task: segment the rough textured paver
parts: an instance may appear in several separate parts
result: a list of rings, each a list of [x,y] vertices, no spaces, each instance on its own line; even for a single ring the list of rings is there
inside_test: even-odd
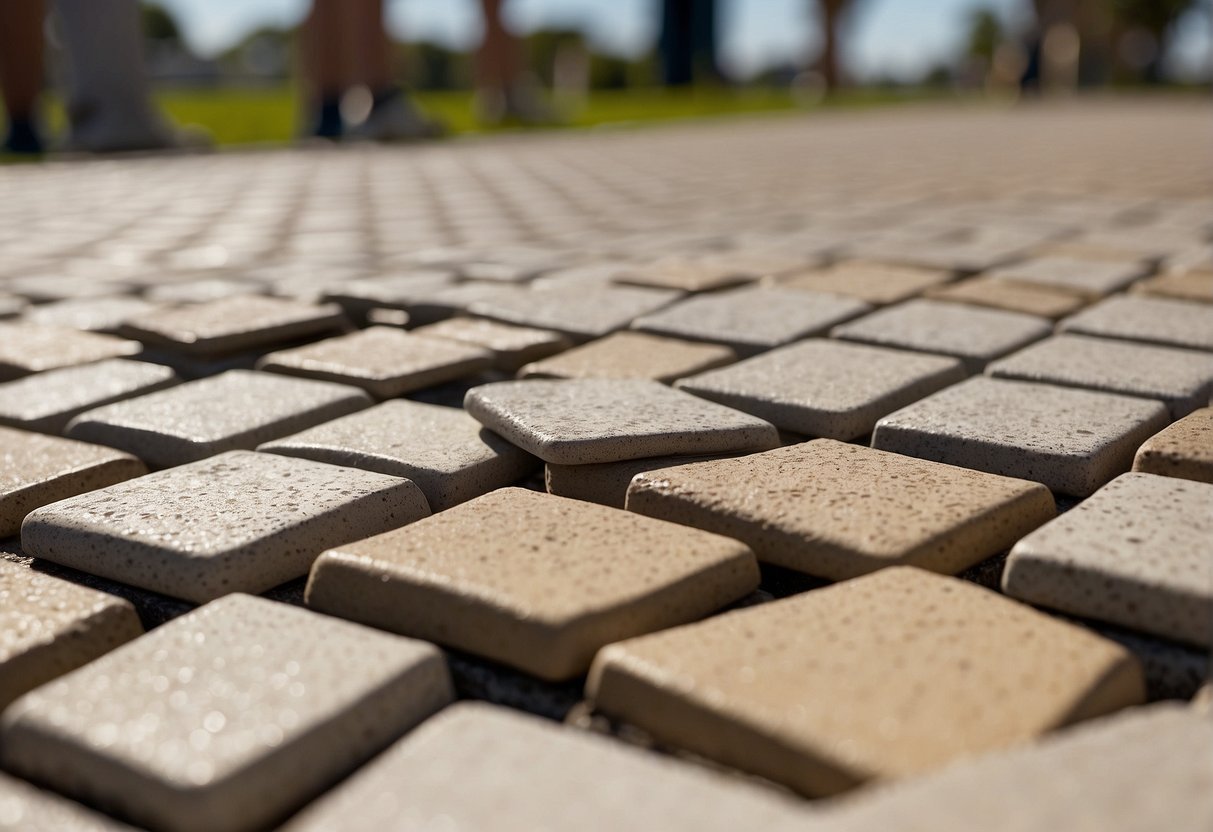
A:
[[[317,426],[309,430],[261,445],[257,450],[367,470],[410,479],[421,489],[433,511],[440,511],[495,489],[511,485],[539,468],[539,460],[484,428],[463,410],[397,399]]]
[[[596,287],[574,286],[497,293],[470,303],[468,308],[474,314],[507,323],[546,329],[562,333],[576,341],[583,341],[603,336],[626,327],[636,318],[668,305],[682,295],[679,291],[611,285]]]
[[[159,472],[45,506],[28,515],[22,527],[22,547],[26,554],[175,597],[202,602],[233,592],[260,592],[306,574],[314,558],[326,548],[404,525],[430,513],[423,494],[410,480],[270,454],[237,451]]]
[[[266,355],[257,364],[258,369],[359,386],[379,398],[390,398],[473,374],[492,365],[494,356],[486,349],[447,339],[423,337],[388,327],[375,326],[357,332]]]
[[[174,832],[261,829],[278,820],[453,698],[442,654],[431,646],[256,597],[235,595],[203,607],[22,698],[0,717],[0,759],[5,767],[142,824]]]
[[[0,560],[0,711],[20,695],[92,660],[143,632],[134,608],[128,601],[5,561]],[[0,810],[0,828],[4,828],[3,812]]]
[[[1213,303],[1213,271],[1194,271],[1159,275],[1136,283],[1132,288],[1133,292],[1156,296],[1209,303]]]
[[[669,383],[679,378],[733,362],[737,356],[731,348],[717,344],[708,344],[629,331],[614,333],[551,358],[528,364],[518,373],[521,378],[641,378]]]
[[[29,305],[27,301],[23,298],[0,292],[0,319],[7,319],[15,317],[21,314]]]
[[[868,261],[845,261],[822,270],[805,272],[780,278],[777,284],[782,287],[805,289],[853,297],[873,305],[885,305],[899,302],[917,295],[930,288],[947,282],[953,278],[950,272]]]
[[[571,678],[585,671],[598,648],[621,639],[697,619],[756,589],[760,575],[752,551],[734,540],[592,504],[514,488],[497,491],[405,528],[325,552],[315,563],[307,589],[307,604],[318,610],[468,651],[549,679]]]
[[[1108,261],[1056,256],[1047,256],[1027,260],[991,271],[987,275],[993,278],[1033,284],[1069,290],[1091,297],[1104,296],[1123,289],[1149,272],[1141,263]]]
[[[261,293],[264,287],[259,282],[246,277],[238,278],[215,277],[156,285],[147,289],[145,297],[154,302],[164,304],[200,304],[236,296],[242,296]]]
[[[1213,483],[1213,408],[1204,408],[1190,414],[1151,437],[1142,444],[1134,458],[1133,470],[1148,473]]]
[[[13,429],[0,427],[0,539],[17,533],[24,517],[38,507],[147,473],[147,468],[141,461],[127,454],[97,445]]]
[[[108,359],[91,364],[48,371],[0,385],[0,423],[29,430],[55,434],[62,433],[72,418],[86,410],[163,389],[176,383],[178,379],[170,368],[150,363],[120,359]]]
[[[453,271],[441,269],[420,269],[414,271],[334,282],[324,293],[323,298],[326,302],[336,302],[353,316],[365,316],[374,308],[407,310],[416,298],[431,292],[454,286],[455,276]]]
[[[1141,295],[1122,295],[1109,298],[1062,321],[1059,325],[1060,331],[1186,348],[1213,351],[1213,306],[1166,298]]]
[[[654,381],[640,380],[589,379],[581,380],[526,380],[487,384],[470,390],[465,399],[466,410],[486,427],[548,463],[569,465],[599,463],[676,454],[696,454],[768,449],[780,444],[775,427],[761,419],[697,398]]]
[[[0,381],[7,381],[31,374],[70,366],[86,364],[116,357],[135,355],[143,349],[138,342],[108,335],[78,331],[66,328],[23,323],[18,321],[0,321]]]
[[[202,459],[227,450],[254,448],[261,443],[367,407],[372,401],[365,393],[351,386],[315,380],[289,378],[269,373],[235,370],[84,412],[68,423],[68,436],[130,451],[156,469]]]
[[[1127,473],[1111,482],[1088,500],[1020,541],[1012,550],[1003,577],[1003,590],[1009,595],[1035,604],[1204,647],[1213,646],[1213,485],[1142,473]]]
[[[819,440],[738,458],[693,463],[637,474],[627,491],[628,510],[732,537],[747,543],[762,561],[840,581],[890,566],[911,565],[953,575],[1008,547],[1055,515],[1053,496],[1039,484],[944,465],[830,440]]]
[[[1167,409],[1163,403],[1117,395],[1000,379],[975,378],[942,391],[879,420],[873,435],[872,446],[879,449],[1043,483],[1056,493],[1084,497],[1129,468],[1138,445],[1167,424]]]
[[[1071,314],[1085,306],[1089,301],[1081,295],[1040,285],[1024,284],[982,276],[978,276],[957,283],[930,288],[923,293],[925,297],[937,300],[951,301],[1021,313],[1056,320]]]
[[[961,359],[970,373],[981,372],[987,363],[1048,335],[1052,327],[1048,321],[1034,316],[920,298],[884,309],[833,329],[832,337],[875,345],[946,355]]]
[[[817,339],[782,347],[722,369],[713,370],[678,381],[674,386],[689,393],[759,416],[780,428],[809,436],[848,440],[869,434],[880,417],[966,378],[964,367],[958,359]]]
[[[544,478],[548,493],[617,508],[625,508],[628,488],[634,477],[639,473],[738,455],[737,454],[711,455],[674,456],[654,457],[607,463],[583,465],[545,465]]]
[[[453,318],[413,330],[416,335],[450,340],[478,347],[492,353],[494,367],[509,372],[514,372],[527,363],[545,358],[567,349],[572,344],[566,337],[553,331],[503,324],[483,319]]]
[[[0,829],[4,832],[91,832],[136,832],[133,828],[84,807],[79,804],[6,775],[0,774]]]
[[[596,657],[586,691],[597,708],[650,732],[660,740],[764,776],[810,795],[837,793],[870,780],[920,774],[967,756],[1012,746],[1062,726],[1140,702],[1145,697],[1140,666],[1121,646],[966,582],[903,566],[713,619],[610,645]]]
[[[125,296],[65,300],[37,306],[27,312],[22,319],[29,323],[63,327],[72,329],[99,332],[115,332],[130,318],[153,311],[159,307],[155,304],[140,298]]]
[[[727,262],[715,261],[711,255],[694,257],[688,256],[670,256],[648,264],[639,265],[618,274],[613,278],[613,283],[692,292],[701,292],[733,287],[754,281],[762,275],[749,273]]]

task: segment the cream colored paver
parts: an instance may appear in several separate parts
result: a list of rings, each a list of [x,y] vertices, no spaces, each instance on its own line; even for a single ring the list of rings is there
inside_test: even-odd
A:
[[[819,339],[815,339],[779,348],[730,366],[682,379],[675,386],[690,393],[758,416],[781,428],[808,436],[850,440],[870,433],[879,418],[966,377],[962,363],[957,359]]]
[[[1003,577],[1004,593],[1034,604],[1203,647],[1213,646],[1213,485],[1142,473],[1129,473],[1118,477],[1080,505],[1021,540],[1012,550]]]
[[[55,434],[62,433],[72,418],[87,410],[160,390],[177,383],[178,379],[171,369],[161,365],[121,359],[108,359],[96,363],[47,371],[0,385],[0,423],[23,429]]]
[[[545,465],[545,486],[548,493],[616,508],[625,508],[628,488],[634,477],[640,473],[733,456],[738,454],[674,456],[655,457],[585,465]]]
[[[758,568],[752,552],[738,541],[604,507],[511,487],[478,498],[405,528],[325,552],[314,565],[307,588],[307,604],[314,609],[484,656],[546,679],[566,679],[585,672],[598,648],[613,641],[698,619],[757,588]]]
[[[72,299],[36,306],[28,311],[23,318],[25,322],[41,325],[58,326],[78,330],[101,332],[116,332],[126,321],[135,316],[148,313],[158,308],[157,304],[132,296],[115,296],[113,297]]]
[[[258,369],[359,386],[379,398],[391,398],[470,375],[490,367],[494,361],[492,353],[479,347],[447,339],[423,337],[389,327],[376,326],[295,348],[269,353],[257,362]]]
[[[1136,283],[1131,288],[1132,292],[1141,294],[1208,303],[1213,303],[1213,271],[1193,271],[1158,275]]]
[[[267,828],[452,699],[451,683],[443,658],[435,647],[264,599],[236,594],[202,607],[21,698],[0,717],[0,760],[6,768],[139,824],[172,832],[237,832]]]
[[[881,419],[874,430],[872,447],[884,450],[1043,483],[1055,492],[1084,497],[1129,468],[1137,446],[1168,423],[1167,409],[1162,403],[1119,395],[983,377],[948,388]]]
[[[4,427],[0,427],[0,538],[18,533],[23,517],[38,507],[147,473],[147,468],[141,461],[127,454],[106,447]]]
[[[863,314],[870,309],[869,305],[853,298],[799,290],[761,286],[743,288],[686,299],[666,309],[638,318],[631,328],[654,334],[727,345],[743,355],[751,355],[795,340],[825,333],[831,326]]]
[[[1208,403],[1213,392],[1213,354],[1083,336],[1062,334],[1034,344],[989,366],[986,374],[995,377],[1046,383],[1155,399],[1164,402],[1168,407],[1172,418],[1179,418]]]
[[[580,379],[576,380],[528,380],[491,383],[468,390],[464,403],[467,412],[489,429],[546,462],[566,465],[599,463],[678,454],[700,454],[769,449],[780,444],[776,427],[758,418],[695,397],[649,380]]]
[[[1149,438],[1138,450],[1133,463],[1133,470],[1143,472],[1204,482],[1213,483],[1213,408],[1203,408],[1192,413]]]
[[[79,331],[66,328],[23,323],[18,321],[0,321],[0,381],[7,381],[31,374],[123,356],[135,355],[143,349],[138,342],[108,335]]]
[[[48,505],[27,515],[20,540],[25,554],[175,597],[202,603],[232,592],[262,592],[306,573],[315,557],[324,549],[404,525],[430,514],[423,494],[410,480],[270,454],[236,451],[169,469]]]
[[[754,281],[761,276],[725,260],[718,260],[712,254],[694,256],[682,255],[667,256],[651,263],[638,265],[617,274],[613,279],[613,283],[692,292],[709,291],[733,287]]]
[[[0,774],[0,831],[5,832],[111,832],[137,832],[133,828],[84,807],[79,804],[9,776]]]
[[[923,293],[925,297],[937,300],[951,301],[1021,313],[1056,320],[1076,312],[1088,303],[1085,298],[1077,294],[1041,285],[1025,284],[982,276],[977,276],[957,283],[930,288]]]
[[[469,311],[476,315],[507,323],[550,330],[562,333],[575,341],[587,341],[627,327],[636,318],[666,306],[683,295],[679,291],[611,285],[597,287],[575,286],[541,289],[520,289],[510,292],[499,292],[468,304]]]
[[[1213,351],[1213,306],[1169,298],[1153,297],[1146,295],[1122,295],[1108,298],[1060,322],[1059,331],[1194,349]]]
[[[260,282],[247,277],[233,277],[202,278],[193,280],[152,285],[145,291],[144,296],[154,302],[164,304],[199,304],[239,296],[264,293],[264,286]]]
[[[598,709],[650,732],[659,740],[775,780],[807,795],[835,794],[870,780],[918,775],[962,758],[1027,742],[1056,728],[1143,701],[1144,685],[1138,661],[1119,645],[970,583],[907,567],[898,567],[778,601],[716,616],[705,621],[610,645],[597,655],[587,685],[587,696]]]
[[[0,319],[9,319],[20,315],[30,304],[23,298],[0,291]]]
[[[1059,256],[1042,256],[999,268],[987,273],[988,277],[1068,290],[1090,297],[1101,297],[1123,289],[1148,273],[1148,268],[1139,263],[1131,262],[1103,261]]]
[[[952,279],[951,272],[918,268],[871,261],[853,260],[840,262],[822,270],[804,272],[779,278],[778,285],[787,288],[804,289],[853,297],[874,305],[884,305],[896,303],[920,294],[925,290],[946,283]]]
[[[371,829],[393,832],[424,829],[493,830],[497,832],[530,832],[541,829],[604,832],[640,828],[677,832],[814,829],[804,808],[786,797],[699,767],[641,751],[591,733],[481,703],[459,703],[435,716],[289,823],[282,832],[360,832]]]
[[[369,406],[372,400],[361,390],[345,385],[243,370],[235,370],[84,412],[68,423],[68,436],[130,451],[156,469],[198,460],[228,450],[253,448],[263,442],[284,436]]]
[[[493,355],[493,367],[512,373],[529,362],[540,360],[568,349],[572,344],[566,337],[553,331],[503,324],[488,320],[468,318],[453,318],[421,327],[412,332],[416,335],[450,340],[478,347],[488,351]]]
[[[0,560],[0,711],[20,695],[86,663],[143,633],[133,605],[128,601],[21,566]],[[4,828],[3,814],[0,810],[0,828]]]
[[[440,269],[418,269],[403,272],[343,281],[332,286],[323,293],[324,301],[337,303],[353,316],[364,316],[373,308],[407,310],[417,298],[432,292],[454,287],[456,276],[452,270]]]
[[[433,511],[440,511],[495,489],[513,484],[537,469],[540,461],[484,428],[476,420],[460,409],[403,400],[393,400],[257,447],[262,451],[368,470],[412,480],[421,489]]]
[[[688,341],[629,331],[615,333],[575,348],[557,356],[529,364],[519,371],[520,378],[641,378],[669,383],[681,377],[724,365],[736,360],[736,353],[727,346]]]
[[[742,457],[692,463],[637,474],[627,490],[628,510],[735,538],[749,545],[762,561],[835,580],[843,580],[890,566],[909,565],[953,575],[1005,549],[1055,515],[1054,501],[1048,490],[1039,484],[916,459],[831,440],[818,440]]]
[[[1031,315],[925,299],[919,299],[883,309],[833,329],[831,337],[880,346],[946,355],[961,359],[970,373],[980,373],[987,363],[1021,348],[1050,334],[1052,327],[1049,321]]]

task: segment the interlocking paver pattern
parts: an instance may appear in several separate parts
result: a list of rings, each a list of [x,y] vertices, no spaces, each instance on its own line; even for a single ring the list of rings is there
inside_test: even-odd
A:
[[[0,385],[0,424],[46,433],[63,433],[72,418],[87,410],[156,391],[174,385],[178,379],[170,368],[160,365],[123,359],[109,359],[95,363],[47,371]]]

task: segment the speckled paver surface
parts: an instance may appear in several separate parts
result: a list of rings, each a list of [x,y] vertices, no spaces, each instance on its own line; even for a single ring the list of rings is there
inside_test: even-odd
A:
[[[1143,472],[1213,483],[1213,408],[1202,408],[1177,421],[1143,443],[1134,458],[1133,470]]]
[[[1213,351],[1213,305],[1188,302],[1174,298],[1143,295],[1116,295],[1059,322],[1059,331],[1209,351]]]
[[[94,363],[40,373],[0,385],[0,424],[44,433],[57,434],[64,432],[70,420],[84,411],[172,386],[179,380],[171,369],[162,365],[119,359],[109,359]]]
[[[615,333],[555,356],[526,365],[518,374],[523,378],[639,378],[671,383],[680,378],[733,362],[737,357],[733,349],[723,345],[689,341],[637,332],[628,331]]]

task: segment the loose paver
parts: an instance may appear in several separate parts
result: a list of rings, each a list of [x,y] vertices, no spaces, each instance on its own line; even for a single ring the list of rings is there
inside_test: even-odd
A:
[[[765,450],[780,444],[776,427],[751,415],[697,398],[654,381],[617,379],[507,381],[483,385],[468,391],[464,404],[467,412],[492,431],[548,463],[568,465],[610,462],[657,456]]]
[[[545,486],[548,493],[617,508],[625,508],[628,488],[634,477],[640,473],[732,456],[738,454],[712,454],[653,457],[587,465],[545,465]]]
[[[410,479],[421,489],[433,511],[441,511],[492,490],[514,484],[540,467],[537,459],[489,431],[461,409],[395,399],[260,446],[257,450],[367,470]]]
[[[755,828],[773,831],[810,828],[804,810],[782,796],[724,775],[641,751],[600,736],[484,704],[461,702],[430,719],[328,795],[315,802],[284,828],[284,832],[355,832],[368,829],[391,831],[413,829],[492,829],[501,832],[526,832],[539,829],[573,829],[602,832],[641,827],[677,832]]]
[[[4,427],[0,427],[0,539],[17,533],[25,515],[41,506],[147,473],[146,465],[132,456],[106,447]]]
[[[261,829],[270,826],[453,698],[444,659],[435,647],[264,599],[238,594],[204,606],[21,698],[0,719],[0,760],[6,768],[143,825],[172,832]]]
[[[614,283],[693,292],[701,292],[728,288],[751,282],[761,277],[761,273],[755,274],[727,260],[719,260],[711,255],[690,256],[675,255],[662,258],[651,263],[639,265],[621,272],[614,277]]]
[[[133,828],[88,809],[76,803],[12,777],[0,773],[0,831],[5,832],[92,832],[136,832]]]
[[[354,385],[362,388],[379,398],[391,398],[470,375],[490,367],[493,363],[493,354],[486,349],[452,340],[419,336],[390,327],[374,326],[366,329],[286,350],[269,353],[257,362],[258,369]]]
[[[566,679],[585,672],[598,648],[613,641],[698,619],[753,591],[759,584],[758,568],[752,552],[738,541],[617,510],[517,488],[496,491],[401,529],[327,551],[315,563],[307,586],[307,604],[317,610],[475,653],[546,679]]]
[[[633,324],[634,329],[659,335],[723,344],[744,355],[751,355],[795,340],[825,333],[832,326],[860,315],[872,308],[862,301],[825,293],[761,286],[725,291],[686,299],[668,308],[639,318]]]
[[[1213,392],[1213,354],[1083,336],[1063,334],[1034,344],[989,366],[986,373],[995,377],[1047,383],[1161,400],[1168,406],[1172,418],[1179,418],[1208,403]]]
[[[1148,273],[1148,268],[1137,262],[1104,261],[1060,256],[1046,256],[1026,260],[990,271],[986,275],[992,278],[1046,286],[1077,292],[1089,297],[1101,297],[1123,289]]]
[[[1121,295],[1108,298],[1060,322],[1059,331],[1155,344],[1213,351],[1213,306],[1187,302],[1175,299],[1142,295]]]
[[[1142,444],[1134,459],[1133,470],[1143,472],[1204,482],[1213,483],[1213,408],[1203,408],[1192,413],[1151,437]]]
[[[127,450],[157,469],[198,460],[227,450],[247,449],[369,406],[372,400],[362,391],[346,385],[244,370],[235,370],[84,412],[70,422],[66,431],[70,437]]]
[[[953,278],[949,271],[916,268],[872,261],[853,260],[840,262],[822,270],[805,272],[780,278],[777,284],[782,287],[804,289],[853,297],[874,305],[886,305],[906,300],[930,288],[946,283]]]
[[[315,557],[324,549],[404,525],[430,514],[424,496],[413,482],[396,477],[271,454],[236,451],[162,471],[48,505],[27,515],[20,540],[25,554],[171,596],[201,603],[232,592],[262,592],[306,573]]]
[[[546,358],[569,348],[572,344],[566,337],[553,331],[503,324],[483,319],[453,318],[415,329],[414,335],[450,340],[478,347],[492,353],[494,367],[509,372],[514,372],[527,363]]]
[[[0,711],[20,695],[86,663],[142,633],[142,628],[133,606],[128,601],[8,562],[0,560]],[[0,810],[0,828],[4,828],[3,812]]]
[[[143,349],[138,342],[103,334],[79,331],[67,328],[24,323],[19,321],[0,322],[0,382],[59,368],[96,362],[106,359],[137,354]]]
[[[951,301],[1021,313],[1056,320],[1076,312],[1088,303],[1087,299],[1078,294],[1045,286],[1002,280],[984,276],[978,276],[952,284],[929,288],[923,293],[925,297],[936,300]]]
[[[521,369],[518,375],[523,378],[641,378],[669,383],[681,377],[724,365],[736,360],[736,353],[727,346],[663,337],[640,332],[627,331],[615,333],[575,348],[554,357],[531,363]]]
[[[875,345],[946,355],[961,359],[970,373],[980,373],[987,363],[1049,335],[1053,328],[1049,321],[1033,316],[1001,310],[975,307],[927,299],[917,299],[883,309],[833,329],[832,337]]]
[[[62,433],[72,418],[86,410],[159,390],[176,384],[178,380],[172,369],[161,365],[123,359],[109,359],[90,364],[47,371],[0,385],[0,424],[52,434]]]
[[[1002,579],[1005,594],[1034,604],[1203,647],[1213,645],[1213,485],[1143,473],[1129,473],[1118,477],[1080,505],[1021,540],[1012,550]]]
[[[626,491],[628,510],[739,539],[749,545],[761,561],[836,580],[843,580],[890,566],[909,565],[953,575],[1005,549],[1055,515],[1054,501],[1048,489],[1039,484],[936,463],[831,440],[818,440],[742,457],[698,462],[639,473]]]
[[[1167,424],[1167,409],[1163,403],[1125,396],[1039,384],[981,377],[950,387],[879,420],[871,444],[875,448],[1043,483],[1056,493],[1084,497],[1129,468],[1138,445]]]
[[[1013,746],[1062,726],[1143,701],[1144,687],[1139,664],[1122,646],[970,583],[908,567],[896,567],[796,596],[608,646],[595,658],[586,693],[596,708],[653,734],[658,740],[778,781],[808,795],[833,794],[871,780],[920,774],[963,757]]]
[[[1213,303],[1213,271],[1192,271],[1186,272],[1163,274],[1141,281],[1133,285],[1131,291],[1147,295],[1208,303]]]
[[[511,292],[499,292],[470,303],[469,309],[473,314],[508,323],[551,330],[561,333],[576,341],[590,340],[627,327],[636,318],[664,307],[683,295],[680,291],[613,285],[596,287],[574,286],[540,289],[521,289]]]
[[[785,346],[721,369],[713,370],[677,381],[677,389],[759,416],[780,428],[808,436],[850,440],[870,433],[879,418],[967,377],[962,363],[958,359],[817,339]]]

